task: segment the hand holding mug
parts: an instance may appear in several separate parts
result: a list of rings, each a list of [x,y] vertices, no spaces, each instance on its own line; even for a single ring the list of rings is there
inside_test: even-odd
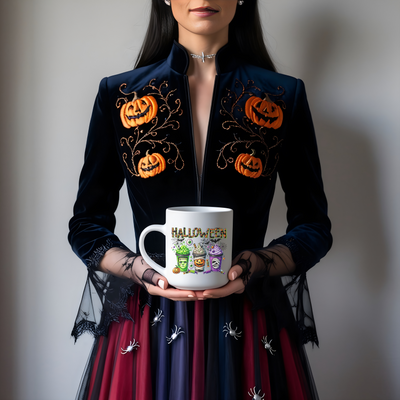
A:
[[[183,290],[200,291],[224,286],[228,281],[228,273],[231,267],[232,251],[233,217],[233,210],[226,208],[198,206],[191,207],[175,207],[166,209],[166,223],[162,225],[152,225],[144,229],[139,238],[139,249],[145,261],[160,274],[167,278],[170,285]],[[166,252],[166,268],[162,267],[153,261],[148,255],[145,249],[144,240],[147,234],[152,231],[157,231],[165,234]]]

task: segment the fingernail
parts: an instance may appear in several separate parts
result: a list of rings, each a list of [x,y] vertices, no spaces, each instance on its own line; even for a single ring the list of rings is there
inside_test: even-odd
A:
[[[193,298],[195,296],[192,295],[188,295],[189,298]]]
[[[164,289],[165,282],[164,281],[160,279],[159,281],[158,279],[158,286],[162,289]]]
[[[238,273],[234,272],[232,274],[232,280],[235,280],[237,276],[237,274]]]

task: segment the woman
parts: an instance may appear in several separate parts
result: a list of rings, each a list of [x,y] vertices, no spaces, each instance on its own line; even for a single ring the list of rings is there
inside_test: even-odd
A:
[[[80,388],[78,399],[258,399],[318,399],[303,347],[309,341],[318,344],[305,277],[306,272],[324,256],[331,246],[330,228],[314,132],[302,81],[276,73],[264,44],[256,1],[213,0],[153,0],[149,27],[135,70],[103,79],[93,110],[78,195],[70,225],[69,240],[74,250],[88,267],[88,280],[73,332],[75,338],[85,331],[93,332],[96,339]],[[125,179],[133,213],[136,238],[147,225],[164,222],[166,207],[185,205],[207,205],[228,207],[234,210],[233,266],[229,273],[229,283],[222,288],[200,292],[179,290],[169,286],[167,280],[150,268],[138,254],[129,250],[113,233],[119,191]],[[288,209],[288,232],[264,248],[264,240],[277,174],[285,192]],[[145,248],[160,264],[163,259],[163,238],[149,234]],[[171,333],[184,331],[171,341]],[[100,321],[95,314],[101,308]]]

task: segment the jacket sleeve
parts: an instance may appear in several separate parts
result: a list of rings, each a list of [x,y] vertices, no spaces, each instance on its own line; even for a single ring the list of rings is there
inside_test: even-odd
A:
[[[305,272],[317,263],[328,251],[332,244],[331,223],[327,215],[327,200],[324,192],[316,140],[313,124],[307,100],[304,83],[298,79],[291,118],[288,131],[282,152],[278,172],[284,193],[287,206],[287,215],[288,227],[285,235],[271,242],[270,246],[277,244],[282,244],[288,247],[291,251],[293,259],[296,265],[296,276]]]
[[[94,106],[90,124],[86,146],[84,162],[80,177],[77,199],[74,206],[74,214],[69,223],[70,232],[68,238],[73,250],[84,263],[90,268],[96,269],[104,253],[111,247],[124,247],[114,232],[115,224],[115,218],[114,214],[119,200],[119,191],[124,181],[124,177],[118,155],[108,99],[107,94],[107,78],[104,78],[101,82]]]
[[[272,307],[277,318],[280,327],[292,326],[293,322],[287,312],[287,303],[293,312],[295,325],[297,329],[297,339],[302,343],[313,342],[319,344],[305,272],[317,263],[328,251],[332,245],[331,224],[327,214],[327,202],[324,192],[315,134],[303,82],[298,79],[291,117],[281,153],[278,171],[287,206],[287,216],[288,224],[286,234],[274,240],[265,248],[240,255],[237,262],[242,266],[244,277],[251,267],[252,273],[245,289],[255,308]],[[278,264],[284,267],[294,262],[295,266],[294,272],[282,277],[270,275],[271,269]],[[289,248],[292,261],[287,256],[287,248]]]

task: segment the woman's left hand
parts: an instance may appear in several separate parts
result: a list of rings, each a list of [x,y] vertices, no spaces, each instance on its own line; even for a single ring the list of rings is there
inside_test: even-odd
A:
[[[232,294],[239,294],[244,292],[245,286],[243,281],[240,277],[243,270],[241,266],[235,264],[229,271],[228,276],[229,282],[222,287],[215,289],[209,289],[202,292],[195,292],[198,299],[211,299],[224,297],[228,296]]]

